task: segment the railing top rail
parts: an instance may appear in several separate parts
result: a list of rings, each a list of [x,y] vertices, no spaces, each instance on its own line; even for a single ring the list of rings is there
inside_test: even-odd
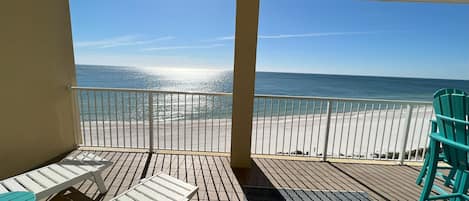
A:
[[[257,94],[254,96],[264,98],[270,98],[291,99],[310,99],[328,101],[345,101],[349,102],[374,103],[381,103],[402,104],[412,104],[410,105],[421,104],[430,105],[433,103],[429,101],[414,101],[398,100],[376,99],[351,98],[326,97],[308,96],[297,96],[277,95],[273,95]]]
[[[225,96],[232,95],[231,93],[213,92],[201,92],[183,91],[185,92],[179,91],[173,91],[159,90],[145,89],[125,88],[114,88],[94,87],[84,87],[72,86],[71,89],[87,90],[102,91],[107,91],[126,92],[137,92],[166,93],[186,94],[199,95],[208,95]]]
[[[267,98],[290,99],[305,99],[327,101],[345,101],[349,102],[372,103],[377,103],[400,104],[409,104],[413,105],[420,104],[430,105],[433,103],[429,101],[415,101],[397,100],[375,99],[351,98],[326,97],[308,96],[294,96],[280,95],[276,95],[256,94],[255,96],[259,98]],[[232,95],[232,93],[216,92],[208,92],[176,91],[157,90],[147,89],[123,88],[115,88],[93,87],[87,87],[71,86],[71,89],[91,90],[98,91],[105,91],[128,92],[142,92],[165,93],[187,94],[198,95],[208,95],[223,96],[227,96]]]

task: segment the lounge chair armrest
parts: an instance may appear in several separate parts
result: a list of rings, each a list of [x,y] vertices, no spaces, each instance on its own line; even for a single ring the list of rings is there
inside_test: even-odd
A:
[[[448,145],[457,149],[463,150],[469,152],[469,146],[467,145],[462,144],[445,138],[439,135],[441,134],[432,132],[430,136],[430,138],[440,142],[444,144]]]

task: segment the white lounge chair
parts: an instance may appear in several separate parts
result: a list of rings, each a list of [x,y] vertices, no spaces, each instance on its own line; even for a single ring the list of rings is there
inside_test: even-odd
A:
[[[163,173],[158,173],[157,175],[144,179],[138,184],[132,187],[128,190],[110,200],[113,201],[175,201],[186,201],[190,200],[197,191],[198,187],[192,185],[170,176]]]
[[[9,178],[4,180],[0,181],[0,193],[4,193],[18,191],[26,191],[33,192],[38,200],[42,199],[66,189],[78,183],[88,179],[95,181],[101,193],[105,193],[107,190],[102,179],[101,174],[102,170],[109,166],[111,162],[91,154],[85,152],[73,157],[69,157],[62,161]],[[94,156],[94,161],[92,156]]]

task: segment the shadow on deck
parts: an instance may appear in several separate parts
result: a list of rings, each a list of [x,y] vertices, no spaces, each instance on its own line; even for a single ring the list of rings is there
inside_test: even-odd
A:
[[[415,179],[419,171],[418,167],[390,165],[338,163],[253,158],[253,168],[245,170],[234,170],[229,166],[229,157],[217,156],[137,153],[133,152],[117,152],[95,151],[94,153],[113,161],[113,165],[103,172],[105,183],[109,188],[109,193],[100,196],[96,187],[91,181],[86,181],[74,187],[93,200],[108,200],[138,183],[140,179],[153,175],[160,171],[190,183],[198,186],[199,190],[192,200],[417,200],[422,187],[415,185]],[[73,154],[81,152],[77,150]]]

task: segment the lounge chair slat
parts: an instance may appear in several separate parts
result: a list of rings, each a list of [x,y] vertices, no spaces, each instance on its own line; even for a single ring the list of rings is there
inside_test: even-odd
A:
[[[138,192],[134,190],[132,191],[130,191],[126,193],[126,195],[136,200],[141,201],[153,201],[153,200]]]
[[[166,180],[166,179],[161,178],[157,178],[150,181],[154,182],[157,183],[157,184],[165,187],[169,189],[170,189],[175,192],[179,192],[180,195],[185,196],[187,191],[188,192],[192,190],[187,188],[183,187],[180,185],[178,185],[171,181]]]
[[[0,181],[0,193],[5,193],[9,192],[2,184]]]
[[[165,174],[160,174],[157,176],[165,179],[170,182],[185,188],[188,190],[190,190],[196,188],[196,187],[190,184],[189,184],[177,179]],[[153,178],[156,179],[158,178]]]
[[[122,201],[136,201],[131,198],[125,195],[123,195],[119,197],[115,200]]]
[[[144,184],[142,185],[140,185],[134,189],[138,190],[141,193],[151,197],[156,200],[169,200],[167,201],[175,200],[179,200],[180,198],[184,198],[181,196],[177,196],[177,195],[173,197],[173,195],[167,194],[159,189],[154,189]],[[158,196],[158,198],[155,198],[154,194]],[[168,198],[169,197],[171,198]]]
[[[88,171],[82,168],[77,166],[78,165],[68,165],[60,164],[59,166],[77,175],[85,174],[90,171]]]
[[[159,192],[172,198],[177,198],[179,199],[184,198],[187,193],[187,190],[180,191],[179,193],[175,193],[175,192],[167,188],[169,186],[165,186],[161,183],[162,182],[158,183],[158,180],[150,180],[149,182],[145,182],[143,185],[152,190],[156,190]],[[182,189],[180,188],[179,188],[177,189]],[[174,190],[176,190],[175,188]]]
[[[62,183],[67,181],[67,178],[59,174],[58,174],[47,167],[39,170],[38,171],[55,182],[58,183]]]
[[[56,164],[51,164],[53,165],[48,166],[50,170],[51,170],[60,175],[67,178],[68,179],[69,179],[73,178],[77,176],[77,174]]]
[[[10,190],[11,191],[29,191],[22,186],[13,178],[10,179],[4,180],[3,182],[4,186]]]
[[[84,152],[72,157],[67,157],[66,159],[70,160],[83,161],[106,161],[105,159],[101,157],[91,153],[87,152]]]
[[[40,192],[44,190],[44,187],[41,186],[31,179],[24,174],[16,177],[15,178],[20,184],[28,189],[28,190],[33,192],[36,193]]]
[[[47,188],[49,188],[56,185],[57,183],[50,179],[39,173],[39,171],[34,171],[27,173],[27,175],[38,183],[39,183]]]

